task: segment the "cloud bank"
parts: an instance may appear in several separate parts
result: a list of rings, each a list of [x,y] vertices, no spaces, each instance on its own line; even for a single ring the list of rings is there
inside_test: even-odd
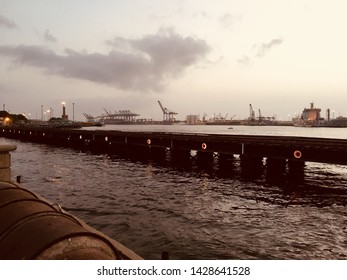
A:
[[[0,26],[3,26],[7,28],[12,29],[18,28],[17,24],[13,21],[5,17],[0,14]]]
[[[13,57],[17,64],[37,67],[45,70],[46,73],[69,78],[76,78],[117,87],[123,89],[131,89],[141,91],[161,91],[170,78],[175,78],[183,73],[185,69],[203,60],[210,50],[210,48],[204,40],[196,39],[190,36],[184,37],[169,29],[159,31],[157,34],[144,36],[143,38],[137,40],[121,38],[119,37],[107,42],[112,48],[108,54],[79,52],[70,49],[66,49],[63,55],[58,54],[51,50],[41,46],[30,46],[26,45],[8,46],[0,46],[0,54],[9,57]]]

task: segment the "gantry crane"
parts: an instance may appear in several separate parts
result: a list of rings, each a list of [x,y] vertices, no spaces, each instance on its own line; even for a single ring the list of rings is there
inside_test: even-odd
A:
[[[85,115],[86,121],[87,122],[95,122],[96,118],[93,116],[89,114],[83,113],[84,117]]]
[[[108,116],[112,114],[112,112],[107,110],[104,108],[103,108],[106,113]]]
[[[261,111],[262,110],[258,109],[259,115],[259,121],[262,121],[263,119],[263,115],[262,117]]]
[[[174,115],[177,115],[178,113],[171,111],[165,107],[164,107],[160,101],[158,101],[160,107],[163,113],[163,121],[166,122],[174,122],[175,120]]]
[[[253,109],[251,104],[249,104],[250,112],[250,120],[255,120],[255,113]]]

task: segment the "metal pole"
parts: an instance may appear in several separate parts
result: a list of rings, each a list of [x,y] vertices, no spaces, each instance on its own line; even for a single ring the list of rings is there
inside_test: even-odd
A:
[[[74,112],[74,107],[75,103],[73,103],[73,123],[75,121]]]

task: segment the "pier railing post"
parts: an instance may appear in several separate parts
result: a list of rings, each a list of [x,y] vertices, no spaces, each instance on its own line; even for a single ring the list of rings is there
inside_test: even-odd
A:
[[[11,163],[11,158],[10,151],[16,150],[17,146],[15,145],[0,145],[0,181],[5,181],[10,182],[11,180],[11,169],[10,171]]]

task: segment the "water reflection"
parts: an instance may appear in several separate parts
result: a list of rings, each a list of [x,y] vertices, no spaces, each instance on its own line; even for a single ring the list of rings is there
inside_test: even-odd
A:
[[[268,175],[266,167],[262,168],[258,176],[245,176],[240,159],[235,157],[220,158],[215,156],[207,167],[196,159],[184,154],[184,161],[171,159],[176,156],[167,151],[162,158],[153,157],[147,158],[138,154],[128,156],[124,154],[98,155],[42,145],[13,141],[18,145],[18,150],[12,156],[12,172],[14,176],[22,175],[24,185],[47,198],[58,203],[91,225],[119,241],[147,259],[159,259],[163,251],[169,252],[172,259],[326,259],[347,258],[345,241],[347,216],[346,208],[347,196],[346,184],[347,178],[346,166],[307,163],[304,169],[305,175],[303,182],[294,184],[288,177],[288,169],[277,177]],[[229,164],[221,165],[223,161]]]

